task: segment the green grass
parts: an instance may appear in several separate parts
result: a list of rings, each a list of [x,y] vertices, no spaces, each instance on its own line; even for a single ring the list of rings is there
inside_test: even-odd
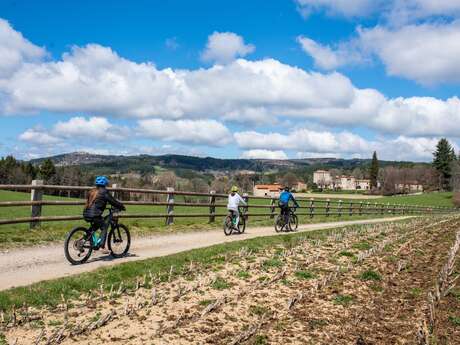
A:
[[[220,290],[228,289],[231,285],[224,279],[220,277],[217,277],[215,281],[213,282],[211,286],[215,289]]]
[[[62,242],[70,228],[87,224],[82,220],[80,221],[43,222],[40,228],[29,230],[29,224],[0,225],[0,249],[18,246],[27,246],[52,242]],[[207,217],[199,218],[192,217],[188,218],[175,218],[174,225],[166,226],[165,219],[122,219],[121,221],[128,226],[134,236],[143,236],[153,234],[162,234],[179,232],[200,231],[221,228],[222,221],[221,217],[216,217],[215,223],[210,224]],[[335,216],[326,217],[322,215],[311,218],[306,215],[299,215],[299,224],[317,223],[338,220],[351,220],[375,218],[381,217],[377,215],[351,216],[343,215],[339,218]],[[70,216],[81,215],[83,206],[43,206],[42,216]],[[19,207],[0,207],[0,220],[24,217],[30,217],[30,207],[23,206]],[[127,205],[127,212],[133,214],[138,213],[165,214],[165,206],[149,206]],[[30,201],[30,193],[0,191],[0,201]],[[274,221],[267,216],[256,216],[249,219],[248,226],[272,226]],[[174,212],[184,214],[208,212],[208,208],[176,206]],[[44,196],[44,200],[79,200],[65,197]],[[254,205],[269,205],[269,200],[251,200],[250,203]],[[253,213],[268,213],[269,209],[258,208],[250,210]],[[226,213],[226,206],[216,207],[216,213]],[[184,202],[183,197],[177,196],[175,202]],[[218,198],[217,203],[224,203],[226,201]],[[305,208],[302,212],[306,212]]]
[[[372,248],[371,244],[365,241],[364,241],[357,243],[353,244],[353,246],[352,247],[359,250],[368,250]]]
[[[366,270],[368,271],[364,271],[360,276],[360,279],[366,281],[379,281],[383,278],[381,276],[378,272],[371,270]]]
[[[355,254],[351,252],[347,251],[341,251],[339,254],[339,256],[348,257],[354,258],[355,256]]]
[[[449,315],[449,320],[453,325],[458,327],[459,325],[460,327],[460,317],[452,315],[450,317]]]
[[[406,196],[400,195],[380,198],[376,200],[379,203],[384,203],[397,204],[410,205],[433,206],[454,207],[452,200],[453,192],[433,192],[429,193],[424,193],[420,195],[410,195]]]
[[[238,271],[236,275],[237,277],[242,279],[246,279],[250,277],[250,273],[248,271],[240,270],[242,271]]]
[[[338,295],[334,297],[333,303],[335,304],[347,306],[348,305],[353,301],[353,296],[349,295]]]
[[[297,233],[278,236],[259,237],[247,240],[220,244],[205,248],[196,249],[162,257],[158,257],[140,261],[122,263],[116,266],[100,268],[94,271],[57,279],[36,283],[29,286],[14,288],[0,292],[0,310],[9,310],[14,304],[18,307],[25,304],[31,306],[55,306],[61,302],[61,293],[66,300],[76,299],[82,294],[98,289],[102,283],[107,290],[113,283],[117,287],[122,281],[124,286],[131,287],[135,285],[137,277],[141,277],[149,272],[156,274],[160,273],[163,280],[167,280],[170,267],[174,265],[173,276],[178,275],[184,268],[189,266],[191,262],[205,266],[211,265],[215,262],[215,258],[227,254],[236,253],[244,247],[255,253],[265,248],[281,246],[288,248],[293,246],[305,239],[321,239],[337,231],[337,228],[317,230],[306,233]],[[342,229],[358,228],[363,226],[349,226]]]
[[[295,276],[300,279],[307,280],[315,278],[316,276],[315,274],[309,271],[301,270],[295,272]]]

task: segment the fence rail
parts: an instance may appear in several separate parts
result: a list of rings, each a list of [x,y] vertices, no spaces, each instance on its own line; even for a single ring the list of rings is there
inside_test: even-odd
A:
[[[108,190],[116,194],[132,195],[130,193],[149,195],[158,195],[166,197],[166,201],[135,201],[127,200],[122,202],[127,205],[158,206],[165,206],[165,213],[154,213],[120,214],[119,218],[164,218],[167,225],[174,224],[174,218],[196,217],[208,218],[211,223],[215,221],[216,217],[224,217],[227,213],[216,213],[216,208],[226,208],[226,202],[215,202],[219,199],[227,198],[227,194],[218,194],[214,192],[202,193],[183,191],[175,191],[174,189],[162,190],[131,188],[122,188],[115,185]],[[304,198],[297,198],[300,208],[297,214],[311,217],[318,216],[327,216],[380,215],[390,214],[397,215],[446,214],[460,211],[455,208],[433,206],[405,205],[353,200],[339,200]],[[45,185],[39,180],[34,180],[31,185],[0,185],[0,190],[29,191],[31,196],[31,201],[0,201],[0,208],[31,206],[31,217],[7,219],[0,219],[0,225],[23,223],[30,223],[31,228],[39,226],[41,222],[80,220],[83,216],[42,216],[42,206],[81,206],[85,204],[84,199],[67,201],[61,200],[43,200],[43,192],[56,191],[75,191],[86,192],[93,188],[89,186],[67,186]],[[269,197],[251,196],[244,194],[243,196],[249,205],[245,207],[245,217],[267,217],[274,218],[277,211],[277,199]],[[207,212],[186,214],[175,213],[174,206],[183,207],[207,208]],[[174,201],[174,196],[197,197],[207,197],[209,202],[178,202]],[[251,204],[251,200],[267,200],[267,205]],[[249,212],[249,209],[256,209],[269,210],[269,212]]]

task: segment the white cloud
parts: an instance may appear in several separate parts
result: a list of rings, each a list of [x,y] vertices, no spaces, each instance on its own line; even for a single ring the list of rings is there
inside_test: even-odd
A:
[[[434,84],[446,82],[460,82],[460,65],[457,60],[460,53],[460,20],[447,24],[431,24],[409,25],[394,30],[379,26],[371,29],[359,29],[359,35],[363,48],[377,55],[385,65],[388,74],[405,77],[423,84]]]
[[[248,149],[261,149],[263,148],[273,150],[292,150],[313,152],[320,153],[329,153],[333,152],[340,153],[357,153],[369,151],[369,143],[360,137],[349,132],[345,132],[335,133],[324,131],[319,132],[306,129],[299,129],[293,131],[286,135],[278,133],[271,133],[265,134],[252,131],[235,133],[235,137],[237,142],[240,147]]]
[[[29,129],[19,135],[19,140],[26,142],[42,145],[63,144],[67,142],[81,143],[83,138],[83,143],[92,142],[96,144],[101,142],[122,141],[126,139],[128,135],[128,129],[110,124],[106,118],[96,117],[91,117],[87,119],[83,117],[74,117],[66,121],[59,121],[49,130],[39,127]]]
[[[296,130],[288,134],[274,133],[265,134],[256,132],[241,132],[235,134],[236,141],[242,149],[250,149],[246,152],[258,151],[283,152],[287,150],[296,152],[296,158],[303,158],[331,157],[340,158],[367,158],[371,157],[373,151],[377,151],[380,159],[391,160],[422,161],[430,160],[434,151],[439,138],[412,138],[405,136],[400,136],[393,138],[380,138],[373,140],[368,140],[355,134],[348,132],[344,132],[336,133],[324,131],[315,131],[304,129]],[[456,144],[453,146],[457,149]]]
[[[52,135],[48,133],[44,130],[40,128],[31,128],[20,134],[19,139],[22,141],[27,142],[32,144],[47,145],[51,145],[62,142],[61,141],[61,139]]]
[[[65,138],[78,138],[97,139],[103,141],[118,141],[124,139],[128,134],[128,129],[112,125],[106,118],[98,117],[91,117],[87,119],[83,117],[74,117],[66,122],[61,122],[61,121],[54,125],[53,129],[53,133],[57,136]]]
[[[306,17],[313,12],[325,10],[330,15],[339,15],[347,17],[356,17],[367,16],[375,12],[384,2],[383,0],[309,0],[296,0],[297,3],[302,14]]]
[[[280,150],[273,151],[269,150],[261,149],[254,149],[256,150],[251,150],[245,151],[242,153],[241,158],[250,159],[272,159],[281,160],[288,159],[287,155],[282,151]]]
[[[153,139],[159,139],[163,140],[189,144],[215,146],[221,146],[227,144],[232,140],[232,136],[228,129],[221,123],[214,120],[183,120],[171,121],[159,119],[140,120],[138,130],[141,136]]]
[[[296,39],[304,52],[312,57],[316,66],[325,70],[333,70],[348,64],[355,64],[364,60],[363,56],[356,46],[354,48],[354,41],[349,41],[344,44],[340,44],[335,48],[325,45],[323,45],[305,36],[300,36]]]
[[[93,44],[83,47],[74,47],[58,61],[26,63],[8,79],[0,81],[0,107],[4,114],[13,114],[44,111],[58,113],[74,113],[93,114],[97,117],[114,116],[130,118],[161,118],[165,120],[207,120],[274,123],[286,120],[309,120],[328,126],[353,126],[357,124],[384,133],[411,135],[459,136],[460,130],[459,98],[455,97],[445,100],[427,97],[420,97],[388,99],[375,89],[358,89],[342,74],[335,72],[327,74],[307,71],[270,59],[251,61],[239,59],[228,64],[193,70],[158,69],[151,63],[137,63],[121,58],[109,48]],[[107,132],[96,130],[90,120],[79,119],[75,124],[81,123],[85,131],[99,137]],[[416,65],[424,59],[419,57],[411,64]],[[98,121],[101,129],[108,124]],[[369,34],[363,30],[363,35]]]
[[[24,38],[21,33],[14,30],[11,26],[8,21],[0,18],[0,86],[1,84],[1,79],[10,77],[15,72],[26,62],[35,62],[45,57],[46,53],[44,49],[34,45]]]
[[[229,63],[239,57],[243,57],[255,51],[255,46],[251,44],[245,44],[243,37],[231,32],[215,32],[208,37],[208,41],[205,49],[202,54],[202,59],[205,61],[223,64]]]

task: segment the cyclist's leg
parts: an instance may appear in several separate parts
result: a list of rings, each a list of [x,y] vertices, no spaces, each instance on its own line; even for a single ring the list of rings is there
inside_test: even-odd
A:
[[[101,216],[100,220],[101,236],[101,248],[105,248],[106,239],[107,235],[107,231],[110,224],[109,223],[107,217],[102,218]]]
[[[237,227],[238,227],[240,214],[239,215],[239,211],[237,208],[235,211],[234,209],[235,225]]]

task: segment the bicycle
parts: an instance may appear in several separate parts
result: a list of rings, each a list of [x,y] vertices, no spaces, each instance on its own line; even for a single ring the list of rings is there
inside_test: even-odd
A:
[[[100,243],[100,239],[96,235],[97,230],[93,230],[93,225],[91,224],[89,228],[81,227],[77,227],[73,229],[67,234],[64,245],[65,258],[72,264],[76,265],[85,263],[90,257],[93,250],[99,250],[104,243]],[[126,226],[118,222],[118,213],[121,211],[112,207],[108,209],[109,214],[104,217],[104,225],[110,228],[107,233],[107,244],[111,256],[115,258],[120,258],[125,256],[129,251],[131,240],[130,232]],[[75,253],[70,252],[73,249]],[[76,254],[76,257],[75,257],[71,254]]]
[[[229,210],[228,215],[224,218],[223,228],[225,235],[229,236],[230,235],[235,231],[236,231],[240,234],[244,233],[246,225],[246,221],[243,208],[239,208],[240,214],[239,221],[237,225],[235,223],[236,219],[236,215],[235,211],[231,210]]]
[[[276,232],[280,232],[285,231],[285,232],[292,231],[296,231],[298,228],[298,217],[295,213],[296,209],[296,207],[289,207],[288,214],[289,215],[283,214],[278,214],[275,220],[274,227],[275,225],[275,230]]]

